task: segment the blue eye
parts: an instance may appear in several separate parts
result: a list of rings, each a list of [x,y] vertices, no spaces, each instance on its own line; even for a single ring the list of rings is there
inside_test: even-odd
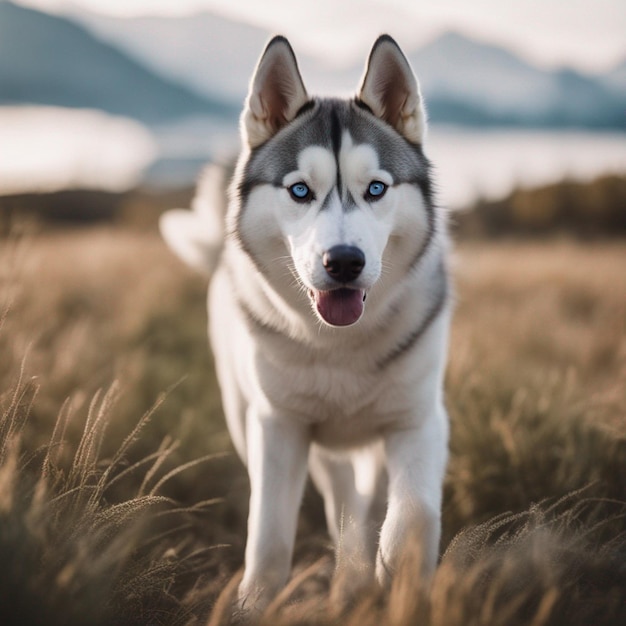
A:
[[[311,191],[307,185],[302,182],[298,182],[289,187],[288,190],[291,196],[295,201],[300,202],[305,202],[311,200],[313,195]]]
[[[366,198],[370,200],[377,200],[381,198],[385,193],[387,189],[387,185],[385,183],[378,181],[372,181],[369,185],[366,195]]]

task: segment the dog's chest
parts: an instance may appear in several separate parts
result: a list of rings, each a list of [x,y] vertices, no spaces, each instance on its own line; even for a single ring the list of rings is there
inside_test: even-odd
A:
[[[286,414],[310,424],[315,438],[329,445],[352,445],[375,436],[392,420],[395,413],[393,406],[400,397],[392,398],[393,386],[389,386],[380,373],[353,366],[347,361],[341,364],[330,364],[322,361],[307,363],[292,363],[288,366],[279,367],[269,364],[263,369],[259,380],[271,404]]]

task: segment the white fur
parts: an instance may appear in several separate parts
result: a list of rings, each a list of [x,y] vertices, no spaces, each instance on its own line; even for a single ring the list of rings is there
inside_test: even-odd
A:
[[[185,209],[174,209],[166,212],[160,217],[159,225],[161,233],[167,244],[182,260],[195,269],[204,272],[210,272],[215,266],[221,250],[221,243],[223,238],[224,204],[222,188],[225,175],[224,169],[216,165],[210,165],[205,170],[199,182],[197,192],[192,204],[192,211]]]
[[[340,191],[333,188],[337,173],[334,155],[321,145],[311,146],[301,151],[296,170],[285,175],[282,188],[269,184],[253,187],[242,215],[234,193],[227,220],[231,231],[236,225],[249,248],[244,252],[236,240],[227,238],[209,293],[210,333],[228,426],[236,449],[247,467],[252,487],[244,575],[238,592],[241,607],[262,611],[284,584],[289,574],[299,506],[308,469],[324,500],[329,532],[337,546],[337,566],[349,593],[374,577],[385,586],[399,563],[404,543],[415,534],[423,547],[423,573],[428,577],[435,567],[439,545],[442,484],[447,454],[448,427],[442,392],[450,311],[447,299],[415,346],[384,367],[379,364],[429,313],[436,298],[433,278],[445,263],[446,231],[438,216],[434,238],[418,264],[409,270],[415,251],[425,242],[428,222],[422,195],[413,184],[396,184],[374,205],[363,198],[370,180],[393,183],[392,174],[382,169],[373,145],[358,144],[345,132],[339,156],[343,184],[356,200],[357,209],[342,211]],[[358,245],[368,260],[356,284],[367,293],[364,312],[358,322],[346,327],[331,327],[318,316],[308,291],[328,289],[329,278],[322,264],[323,252],[338,244]],[[185,260],[198,261],[194,242],[202,239],[188,221],[199,219],[176,212],[165,216],[162,222],[165,239]],[[251,93],[243,119],[250,146],[269,131],[252,110],[257,94]],[[301,180],[315,190],[317,200],[305,209],[291,198],[286,188]],[[273,50],[283,69],[289,53]],[[242,300],[259,322],[251,323],[241,305]],[[265,56],[259,65],[267,76],[272,70]],[[381,46],[386,64],[390,54],[388,41]],[[329,193],[333,194],[323,212],[318,205]],[[374,50],[369,65],[378,71]],[[212,230],[206,239],[217,247]],[[252,88],[263,90],[256,76]],[[179,245],[186,238],[190,247]]]

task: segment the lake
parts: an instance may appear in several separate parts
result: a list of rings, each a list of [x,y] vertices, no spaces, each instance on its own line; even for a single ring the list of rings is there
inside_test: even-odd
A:
[[[149,129],[134,121],[113,117],[97,111],[79,111],[49,107],[0,107],[0,193],[83,187],[120,191],[146,180],[151,184],[165,186],[191,184],[205,161],[212,159],[227,160],[237,151],[236,123],[230,125],[207,119],[191,120],[155,129]],[[454,210],[468,206],[479,196],[495,199],[504,195],[517,186],[536,186],[568,178],[586,180],[605,173],[626,173],[626,134],[574,130],[483,129],[434,125],[430,128],[424,150],[434,163],[440,202]]]

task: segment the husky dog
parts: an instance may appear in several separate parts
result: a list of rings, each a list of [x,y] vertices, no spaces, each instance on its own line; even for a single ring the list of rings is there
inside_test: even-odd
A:
[[[424,578],[433,573],[438,555],[442,485],[447,455],[448,426],[442,391],[451,307],[446,264],[447,240],[444,217],[434,204],[429,162],[424,155],[425,112],[417,81],[405,56],[392,38],[384,34],[374,44],[356,98],[346,100],[309,97],[288,40],[278,36],[270,40],[257,65],[241,119],[243,148],[230,189],[223,234],[218,211],[211,213],[204,183],[194,201],[194,211],[173,210],[163,216],[160,229],[169,245],[193,266],[216,264],[209,293],[209,328],[228,426],[236,449],[248,469],[251,491],[244,576],[239,588],[239,605],[262,611],[284,584],[289,574],[299,508],[308,471],[323,497],[328,528],[337,548],[337,568],[352,587],[375,579],[387,586],[396,569],[408,538],[416,536],[421,544]]]

